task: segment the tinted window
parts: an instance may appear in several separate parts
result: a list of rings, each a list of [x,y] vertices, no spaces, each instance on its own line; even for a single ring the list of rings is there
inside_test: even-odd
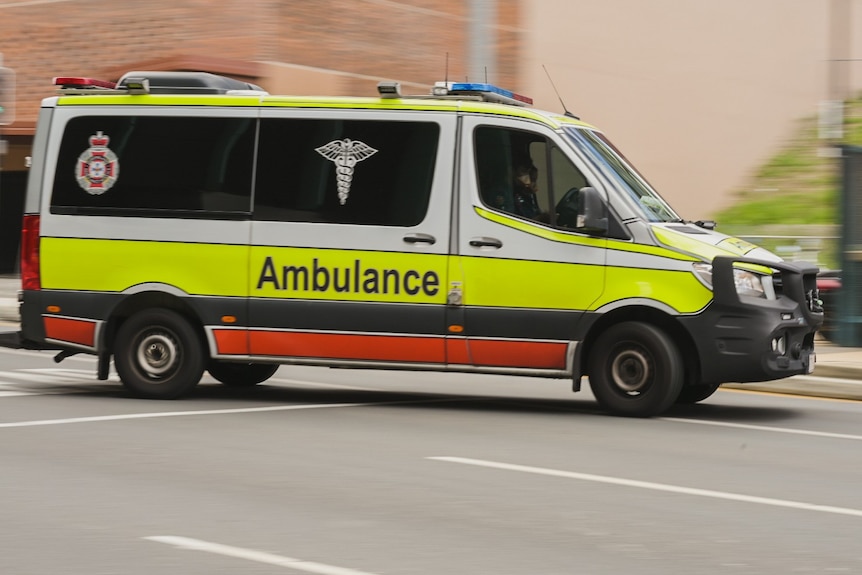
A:
[[[578,205],[578,191],[589,184],[583,174],[565,156],[561,151],[543,136],[527,131],[488,126],[476,128],[474,138],[477,175],[482,201],[488,207],[561,228],[576,229]]]
[[[536,162],[531,153],[531,144],[544,142],[544,138],[527,132],[494,127],[481,127],[476,129],[474,143],[475,147],[477,176],[482,200],[489,207],[527,217],[533,217],[524,213],[526,208],[534,209],[530,206],[525,206],[523,202],[522,185],[519,181],[519,172],[525,168],[531,182],[532,193],[530,203],[538,203],[539,173]]]
[[[91,116],[72,119],[67,125],[57,162],[51,207],[53,213],[69,213],[190,217],[249,214],[255,119],[223,118],[128,116]]]
[[[259,154],[257,165],[254,219],[268,220],[410,226],[421,223],[427,210],[433,177],[440,128],[436,123],[347,120],[264,119],[261,123]]]

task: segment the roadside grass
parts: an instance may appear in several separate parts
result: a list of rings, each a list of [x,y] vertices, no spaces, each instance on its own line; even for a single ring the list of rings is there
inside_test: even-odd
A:
[[[840,233],[840,159],[823,154],[823,143],[818,137],[817,117],[811,116],[799,120],[794,134],[780,151],[754,173],[741,189],[735,192],[735,203],[714,215],[720,231],[733,235],[752,238],[754,242],[766,246],[785,243],[796,237],[818,238],[820,242],[815,252],[819,262],[823,267],[834,268],[838,265],[836,234]],[[846,102],[843,143],[862,147],[862,97]]]

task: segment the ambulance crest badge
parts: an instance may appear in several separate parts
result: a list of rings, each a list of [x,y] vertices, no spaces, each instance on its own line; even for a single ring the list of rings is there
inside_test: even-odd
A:
[[[110,139],[100,131],[89,138],[90,147],[79,156],[76,168],[76,179],[83,190],[92,195],[101,195],[111,188],[116,181],[119,174],[119,164],[117,156],[107,147]]]
[[[321,155],[334,163],[336,168],[337,189],[340,205],[345,204],[349,195],[355,164],[373,155],[379,151],[362,142],[348,139],[336,140],[315,149]]]

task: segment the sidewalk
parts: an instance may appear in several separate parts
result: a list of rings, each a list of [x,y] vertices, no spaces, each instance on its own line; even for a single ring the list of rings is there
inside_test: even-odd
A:
[[[8,325],[10,321],[16,324],[20,321],[18,309],[17,293],[20,288],[20,277],[16,275],[0,275],[0,329],[10,329]]]
[[[819,338],[816,343],[817,361],[813,376],[819,378],[816,383],[789,378],[771,382],[742,384],[724,384],[728,388],[783,393],[790,393],[810,396],[862,400],[862,348],[841,347]],[[0,331],[17,331],[20,320],[18,310],[17,293],[20,288],[20,278],[16,275],[0,275]]]

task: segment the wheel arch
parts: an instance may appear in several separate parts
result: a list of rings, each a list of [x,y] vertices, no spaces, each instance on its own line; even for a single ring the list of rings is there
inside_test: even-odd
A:
[[[701,381],[701,369],[697,347],[690,333],[678,322],[674,316],[660,309],[647,305],[637,304],[615,308],[599,315],[589,328],[580,346],[576,367],[576,379],[584,375],[589,376],[587,359],[591,354],[595,343],[601,334],[614,325],[628,321],[637,321],[652,325],[660,329],[672,339],[680,353],[684,368],[686,384]]]
[[[151,289],[144,291],[137,291],[128,295],[111,311],[106,325],[102,332],[102,347],[109,354],[113,353],[113,345],[117,332],[125,321],[140,311],[157,308],[169,309],[183,316],[194,328],[204,348],[208,352],[207,341],[200,316],[184,298],[175,293],[157,289]]]

